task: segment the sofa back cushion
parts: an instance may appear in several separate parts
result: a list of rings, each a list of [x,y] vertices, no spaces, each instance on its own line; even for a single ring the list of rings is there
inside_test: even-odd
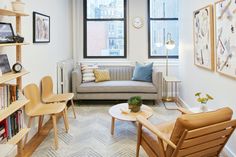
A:
[[[185,130],[192,130],[204,127],[215,124],[231,120],[233,112],[230,108],[223,108],[215,111],[203,113],[189,114],[183,115],[179,117],[176,121],[175,126],[172,132],[172,133],[170,140],[177,145],[182,135]],[[171,147],[169,146],[167,147],[166,156],[169,157],[170,157],[174,151],[175,150]]]
[[[113,80],[131,80],[131,79],[133,75],[134,67],[132,66],[123,66],[119,65],[115,66],[117,65],[112,66],[102,65],[104,66],[99,66],[99,69],[108,69],[110,74],[110,79]]]

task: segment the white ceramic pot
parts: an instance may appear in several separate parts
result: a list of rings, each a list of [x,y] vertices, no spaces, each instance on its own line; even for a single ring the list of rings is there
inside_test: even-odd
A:
[[[12,3],[12,7],[13,11],[20,12],[24,12],[25,4],[25,3],[19,1],[15,1],[13,2]]]

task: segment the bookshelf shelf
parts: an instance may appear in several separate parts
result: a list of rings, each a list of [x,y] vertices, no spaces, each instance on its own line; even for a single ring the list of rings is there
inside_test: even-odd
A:
[[[0,110],[0,121],[4,120],[5,119],[16,111],[21,108],[30,101],[28,100],[19,100],[14,102],[10,105],[10,106],[3,110]]]
[[[4,74],[1,76],[0,77],[0,84],[10,81],[17,78],[25,75],[29,73],[28,71],[24,70],[21,71],[23,72],[17,73],[11,72]]]
[[[16,12],[11,10],[5,9],[0,9],[0,15],[5,16],[30,16],[28,14],[20,12]]]
[[[9,46],[18,46],[29,45],[31,43],[25,42],[23,43],[8,43],[0,44],[0,47]]]
[[[21,141],[24,136],[30,131],[30,128],[25,128],[23,129],[22,129],[13,137],[6,143],[9,144],[13,144],[14,145]]]

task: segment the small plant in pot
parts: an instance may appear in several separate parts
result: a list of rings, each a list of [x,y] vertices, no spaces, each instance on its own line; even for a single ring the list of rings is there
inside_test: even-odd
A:
[[[131,111],[132,112],[139,112],[140,110],[141,105],[142,107],[142,100],[140,96],[133,96],[135,97],[131,97],[128,101],[129,108]]]

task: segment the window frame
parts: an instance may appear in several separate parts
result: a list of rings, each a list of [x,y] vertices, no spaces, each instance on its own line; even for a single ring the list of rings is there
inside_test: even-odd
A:
[[[156,56],[151,55],[151,22],[154,21],[179,21],[179,20],[178,16],[177,18],[152,18],[151,15],[150,10],[151,12],[150,3],[151,0],[148,0],[148,57],[149,59],[153,59],[157,58],[159,59],[163,59],[167,57],[166,55]],[[172,56],[168,55],[168,58],[171,59],[178,59],[179,57],[179,55]],[[164,38],[166,38],[165,36]]]
[[[123,0],[124,2],[124,17],[122,18],[106,18],[100,19],[96,18],[90,19],[87,18],[87,0],[83,0],[83,7],[84,13],[83,20],[84,26],[83,31],[84,29],[83,36],[84,41],[83,48],[83,58],[88,59],[98,59],[96,58],[103,59],[111,59],[118,58],[123,59],[127,58],[127,0]],[[103,22],[110,21],[123,21],[124,23],[124,55],[122,56],[88,56],[87,53],[87,22],[89,22],[90,21],[99,21]]]

